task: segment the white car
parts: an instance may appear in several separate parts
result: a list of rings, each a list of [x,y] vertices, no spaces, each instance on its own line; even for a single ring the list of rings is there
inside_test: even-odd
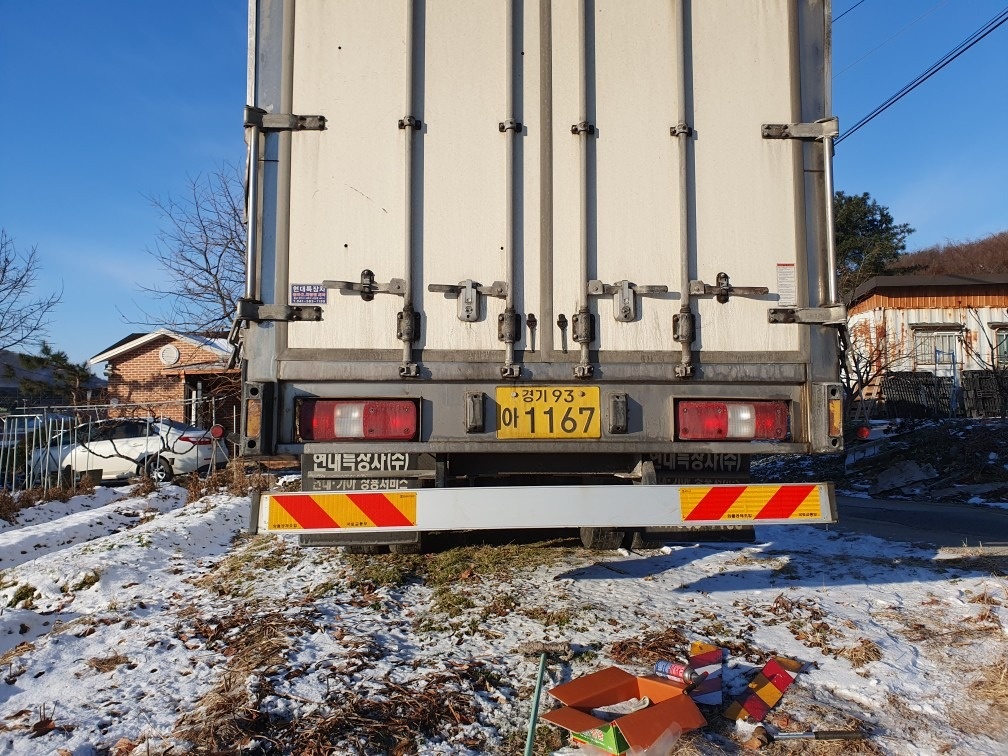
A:
[[[223,427],[215,425],[208,431],[166,419],[132,419],[124,418],[88,423],[54,436],[47,447],[39,450],[33,462],[32,477],[62,473],[71,478],[88,472],[94,480],[105,482],[123,481],[145,473],[158,482],[170,482],[177,473],[204,472],[227,464],[229,459],[223,440]]]

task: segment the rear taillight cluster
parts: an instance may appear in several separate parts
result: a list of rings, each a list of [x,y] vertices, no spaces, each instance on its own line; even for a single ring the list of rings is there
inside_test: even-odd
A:
[[[728,401],[680,401],[677,407],[677,437],[682,440],[785,440],[788,435],[788,411],[786,402],[779,401],[746,402]]]
[[[362,439],[408,441],[416,439],[418,427],[418,408],[415,402],[407,400],[303,400],[300,406],[298,416],[299,438],[304,441],[328,441]]]

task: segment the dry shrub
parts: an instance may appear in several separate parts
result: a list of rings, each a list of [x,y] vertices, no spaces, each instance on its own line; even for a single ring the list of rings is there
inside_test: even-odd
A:
[[[241,496],[248,495],[251,490],[265,491],[269,486],[269,478],[258,470],[250,475],[247,470],[245,462],[237,458],[233,458],[226,467],[211,471],[205,478],[200,478],[197,474],[193,473],[188,476],[185,483],[187,491],[187,503],[191,503],[222,489],[235,496]]]
[[[136,497],[143,497],[149,495],[157,490],[157,484],[148,474],[143,474],[136,484],[129,490],[129,496]]]
[[[75,494],[80,495],[93,494],[97,481],[92,478],[91,474],[83,474],[80,478],[75,487]]]
[[[0,490],[0,518],[12,524],[16,524],[17,515],[19,508],[13,494],[5,488]]]

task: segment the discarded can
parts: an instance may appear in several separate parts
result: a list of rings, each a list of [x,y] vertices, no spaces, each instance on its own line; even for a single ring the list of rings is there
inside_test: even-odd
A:
[[[693,668],[685,664],[678,663],[665,660],[661,660],[656,663],[654,667],[655,674],[662,677],[691,685],[698,683],[706,677],[706,674],[699,673]]]

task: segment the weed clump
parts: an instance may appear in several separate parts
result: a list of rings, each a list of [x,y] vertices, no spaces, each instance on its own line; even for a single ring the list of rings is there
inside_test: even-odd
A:
[[[147,496],[157,490],[157,484],[150,476],[145,473],[129,491],[129,495],[133,497],[142,497]]]
[[[8,608],[16,608],[20,603],[25,603],[25,608],[31,608],[35,596],[37,592],[33,585],[26,583],[19,586],[11,599],[8,603]]]
[[[19,508],[13,495],[7,488],[0,490],[0,518],[12,524],[16,524],[17,515]]]

